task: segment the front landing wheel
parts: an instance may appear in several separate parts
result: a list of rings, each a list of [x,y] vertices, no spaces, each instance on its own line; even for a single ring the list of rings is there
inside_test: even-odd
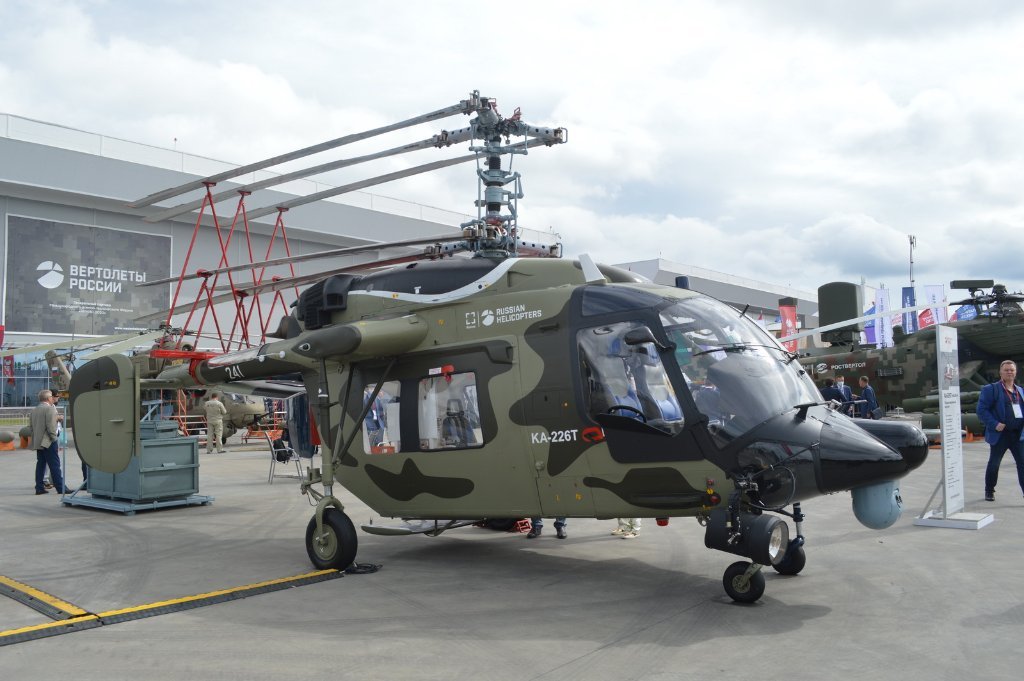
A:
[[[723,577],[723,585],[726,593],[734,600],[741,603],[752,603],[756,601],[763,595],[766,585],[765,578],[760,569],[749,575],[747,573],[752,564],[744,561],[731,564],[726,570]]]
[[[806,564],[806,555],[802,546],[796,546],[791,543],[783,559],[773,566],[776,571],[783,575],[797,575],[803,570]]]
[[[353,524],[346,514],[333,508],[324,509],[323,520],[324,536],[316,538],[317,525],[315,516],[310,520],[305,534],[307,552],[313,565],[319,570],[330,569],[344,570],[354,562],[357,552],[358,540]]]

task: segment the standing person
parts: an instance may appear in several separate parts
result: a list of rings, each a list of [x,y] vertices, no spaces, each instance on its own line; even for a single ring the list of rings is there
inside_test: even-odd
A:
[[[985,475],[985,501],[993,501],[1000,465],[1005,452],[1009,449],[1016,463],[1019,484],[1024,492],[1024,454],[1022,450],[1021,436],[1024,429],[1024,392],[1015,382],[1018,367],[1012,360],[1004,360],[1000,366],[1000,381],[984,386],[980,393],[976,411],[980,419],[985,425],[985,440],[990,446],[990,456]]]
[[[869,379],[865,376],[859,377],[859,385],[861,390],[860,399],[865,401],[860,406],[861,418],[872,419],[876,418],[875,410],[879,407],[873,388],[869,384]]]
[[[634,538],[639,534],[641,527],[641,518],[617,518],[618,527],[610,532],[613,535],[619,536],[623,539],[630,539]]]
[[[61,398],[59,394],[53,393],[50,401],[57,412],[58,428],[57,426],[58,440],[59,442],[62,438],[62,433],[67,427],[64,421],[64,416],[58,408],[59,402]],[[82,487],[84,488],[87,480],[88,472],[88,467],[84,460],[81,460],[81,467],[83,480]],[[66,446],[66,434],[63,439]]]
[[[531,519],[531,529],[527,536],[528,539],[536,538],[541,535],[543,526],[543,519],[539,517],[535,517]],[[565,529],[567,522],[565,517],[556,517],[554,524],[556,535],[560,540],[568,537]]]
[[[207,423],[207,452],[212,453],[215,451],[222,453],[227,450],[222,447],[223,429],[223,418],[228,412],[223,404],[219,399],[220,393],[216,392],[212,392],[204,407]]]
[[[846,400],[845,395],[835,385],[835,381],[830,378],[826,378],[824,382],[824,387],[819,390],[824,400],[833,400],[841,404]]]
[[[32,441],[30,447],[37,450],[37,461],[35,475],[35,494],[39,495],[47,493],[43,481],[45,470],[49,468],[51,479],[58,493],[70,493],[71,490],[66,489],[60,468],[58,450],[57,413],[55,408],[51,402],[52,392],[45,388],[38,393],[39,404],[34,408],[30,415],[30,421],[32,432]]]
[[[839,410],[843,413],[852,416],[854,412],[853,403],[854,398],[851,388],[845,384],[844,375],[836,375],[835,386],[843,395],[843,407]]]

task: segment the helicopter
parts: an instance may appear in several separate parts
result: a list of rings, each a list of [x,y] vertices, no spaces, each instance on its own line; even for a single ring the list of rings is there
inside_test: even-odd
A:
[[[935,367],[937,357],[935,327],[931,326],[906,335],[898,325],[893,332],[893,346],[885,348],[864,347],[859,344],[859,335],[847,328],[830,332],[822,339],[831,342],[831,347],[810,349],[798,361],[819,381],[839,375],[868,376],[880,405],[890,409],[898,407],[907,412],[923,412],[922,426],[928,429],[938,428],[938,380]],[[974,434],[982,434],[985,428],[975,413],[977,399],[983,385],[998,379],[999,363],[1004,360],[1024,361],[1024,314],[1020,307],[1024,294],[1009,292],[1006,287],[991,280],[955,280],[950,282],[950,289],[968,289],[970,297],[949,304],[975,307],[976,316],[971,319],[947,323],[958,331],[959,376],[963,426]],[[819,300],[833,300],[824,291],[837,285],[851,297],[857,286],[843,282],[834,282],[819,288]],[[851,325],[866,318],[845,319],[829,326]],[[832,318],[823,303],[821,320],[827,323]],[[838,305],[847,310],[852,303],[839,301]]]
[[[302,378],[323,444],[322,468],[309,467],[299,489],[317,503],[304,535],[307,555],[317,569],[346,569],[357,559],[358,534],[334,490],[341,485],[383,517],[402,519],[401,525],[362,525],[363,531],[383,535],[439,534],[489,518],[560,516],[604,519],[617,517],[694,518],[704,527],[705,546],[743,558],[724,570],[723,589],[737,602],[754,602],[764,594],[766,565],[783,574],[798,574],[805,566],[802,501],[850,489],[856,518],[877,530],[894,524],[902,509],[897,481],[924,462],[928,445],[920,430],[905,422],[854,422],[823,401],[806,371],[773,337],[732,307],[694,291],[664,286],[590,258],[526,257],[519,251],[515,210],[502,211],[514,198],[499,160],[512,149],[499,140],[510,132],[554,145],[566,139],[562,129],[543,129],[499,116],[494,104],[473,94],[479,105],[469,133],[484,161],[478,175],[483,186],[478,216],[447,249],[469,255],[441,258],[433,246],[414,262],[326,274],[301,293],[275,334],[260,345],[163,368],[155,378],[139,379],[130,360],[115,354],[88,364],[72,376],[71,407],[80,454],[89,465],[112,474],[124,469],[137,448],[137,389],[218,386],[296,375]]]

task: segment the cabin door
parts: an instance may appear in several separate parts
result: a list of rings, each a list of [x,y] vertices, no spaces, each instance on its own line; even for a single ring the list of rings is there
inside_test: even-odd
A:
[[[70,416],[77,450],[83,461],[91,467],[106,473],[115,474],[125,470],[136,449],[139,414],[139,393],[133,365],[124,355],[111,355],[87,362],[73,374],[70,384]]]

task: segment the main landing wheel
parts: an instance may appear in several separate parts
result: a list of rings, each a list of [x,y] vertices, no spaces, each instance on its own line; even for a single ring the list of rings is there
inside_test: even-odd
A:
[[[723,585],[726,592],[733,600],[742,603],[752,603],[756,601],[763,595],[766,585],[765,578],[760,569],[747,577],[746,574],[752,563],[741,561],[732,564],[726,570],[723,577]]]
[[[803,570],[806,564],[806,555],[802,546],[796,546],[791,542],[783,559],[773,566],[778,573],[785,575],[797,575]]]
[[[324,537],[318,541],[316,537],[316,520],[315,515],[309,522],[305,536],[307,552],[313,565],[319,570],[330,569],[345,570],[355,561],[358,543],[356,532],[352,523],[346,514],[333,508],[326,508],[323,515]]]

